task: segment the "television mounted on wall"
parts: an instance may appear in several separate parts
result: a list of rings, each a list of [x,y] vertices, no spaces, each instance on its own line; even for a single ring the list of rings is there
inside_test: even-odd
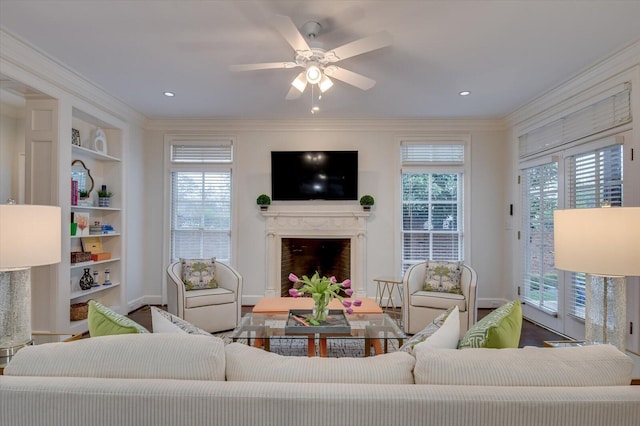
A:
[[[273,200],[287,201],[304,200],[357,200],[358,178],[358,151],[271,151],[271,172],[272,194]]]

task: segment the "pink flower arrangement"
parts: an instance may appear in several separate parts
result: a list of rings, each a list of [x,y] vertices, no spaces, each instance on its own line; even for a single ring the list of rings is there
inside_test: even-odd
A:
[[[360,306],[362,302],[359,300],[350,301],[344,300],[339,291],[344,291],[350,298],[353,294],[351,287],[351,282],[348,278],[339,284],[334,276],[329,277],[323,276],[321,278],[317,272],[310,278],[305,275],[300,280],[295,274],[290,273],[288,278],[292,283],[303,283],[300,289],[291,288],[288,293],[293,297],[300,297],[306,293],[310,294],[314,301],[315,307],[315,313],[314,318],[318,321],[324,321],[326,318],[325,310],[332,299],[336,298],[341,301],[348,314],[353,314],[352,306]]]

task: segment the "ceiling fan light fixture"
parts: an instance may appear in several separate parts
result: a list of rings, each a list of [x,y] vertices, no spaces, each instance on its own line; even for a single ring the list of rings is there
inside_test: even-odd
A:
[[[319,83],[323,75],[321,70],[320,69],[317,65],[311,65],[307,68],[306,73],[306,78],[307,82],[311,84],[315,84]]]
[[[334,84],[330,78],[325,75],[323,75],[319,83],[318,83],[321,93],[323,93],[330,89],[333,85]]]
[[[305,73],[306,72],[302,71],[291,84],[295,88],[302,93],[305,89],[307,85],[307,80],[305,77]]]

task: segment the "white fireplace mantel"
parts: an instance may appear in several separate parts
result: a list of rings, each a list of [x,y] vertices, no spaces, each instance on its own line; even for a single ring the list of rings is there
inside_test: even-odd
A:
[[[282,238],[349,238],[351,242],[351,263],[350,267],[352,287],[355,297],[366,297],[365,273],[366,247],[366,224],[371,212],[357,211],[318,211],[268,210],[260,213],[266,218],[267,286],[265,293],[265,297],[280,297],[282,242]]]

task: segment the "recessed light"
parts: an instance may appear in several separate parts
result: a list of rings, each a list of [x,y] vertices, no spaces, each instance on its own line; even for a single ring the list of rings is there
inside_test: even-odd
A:
[[[459,92],[459,95],[462,96],[467,96],[471,94],[471,92],[469,91],[463,91]]]
[[[162,93],[164,94],[164,95],[168,97],[174,97],[175,95],[175,93],[174,92],[166,91]]]

